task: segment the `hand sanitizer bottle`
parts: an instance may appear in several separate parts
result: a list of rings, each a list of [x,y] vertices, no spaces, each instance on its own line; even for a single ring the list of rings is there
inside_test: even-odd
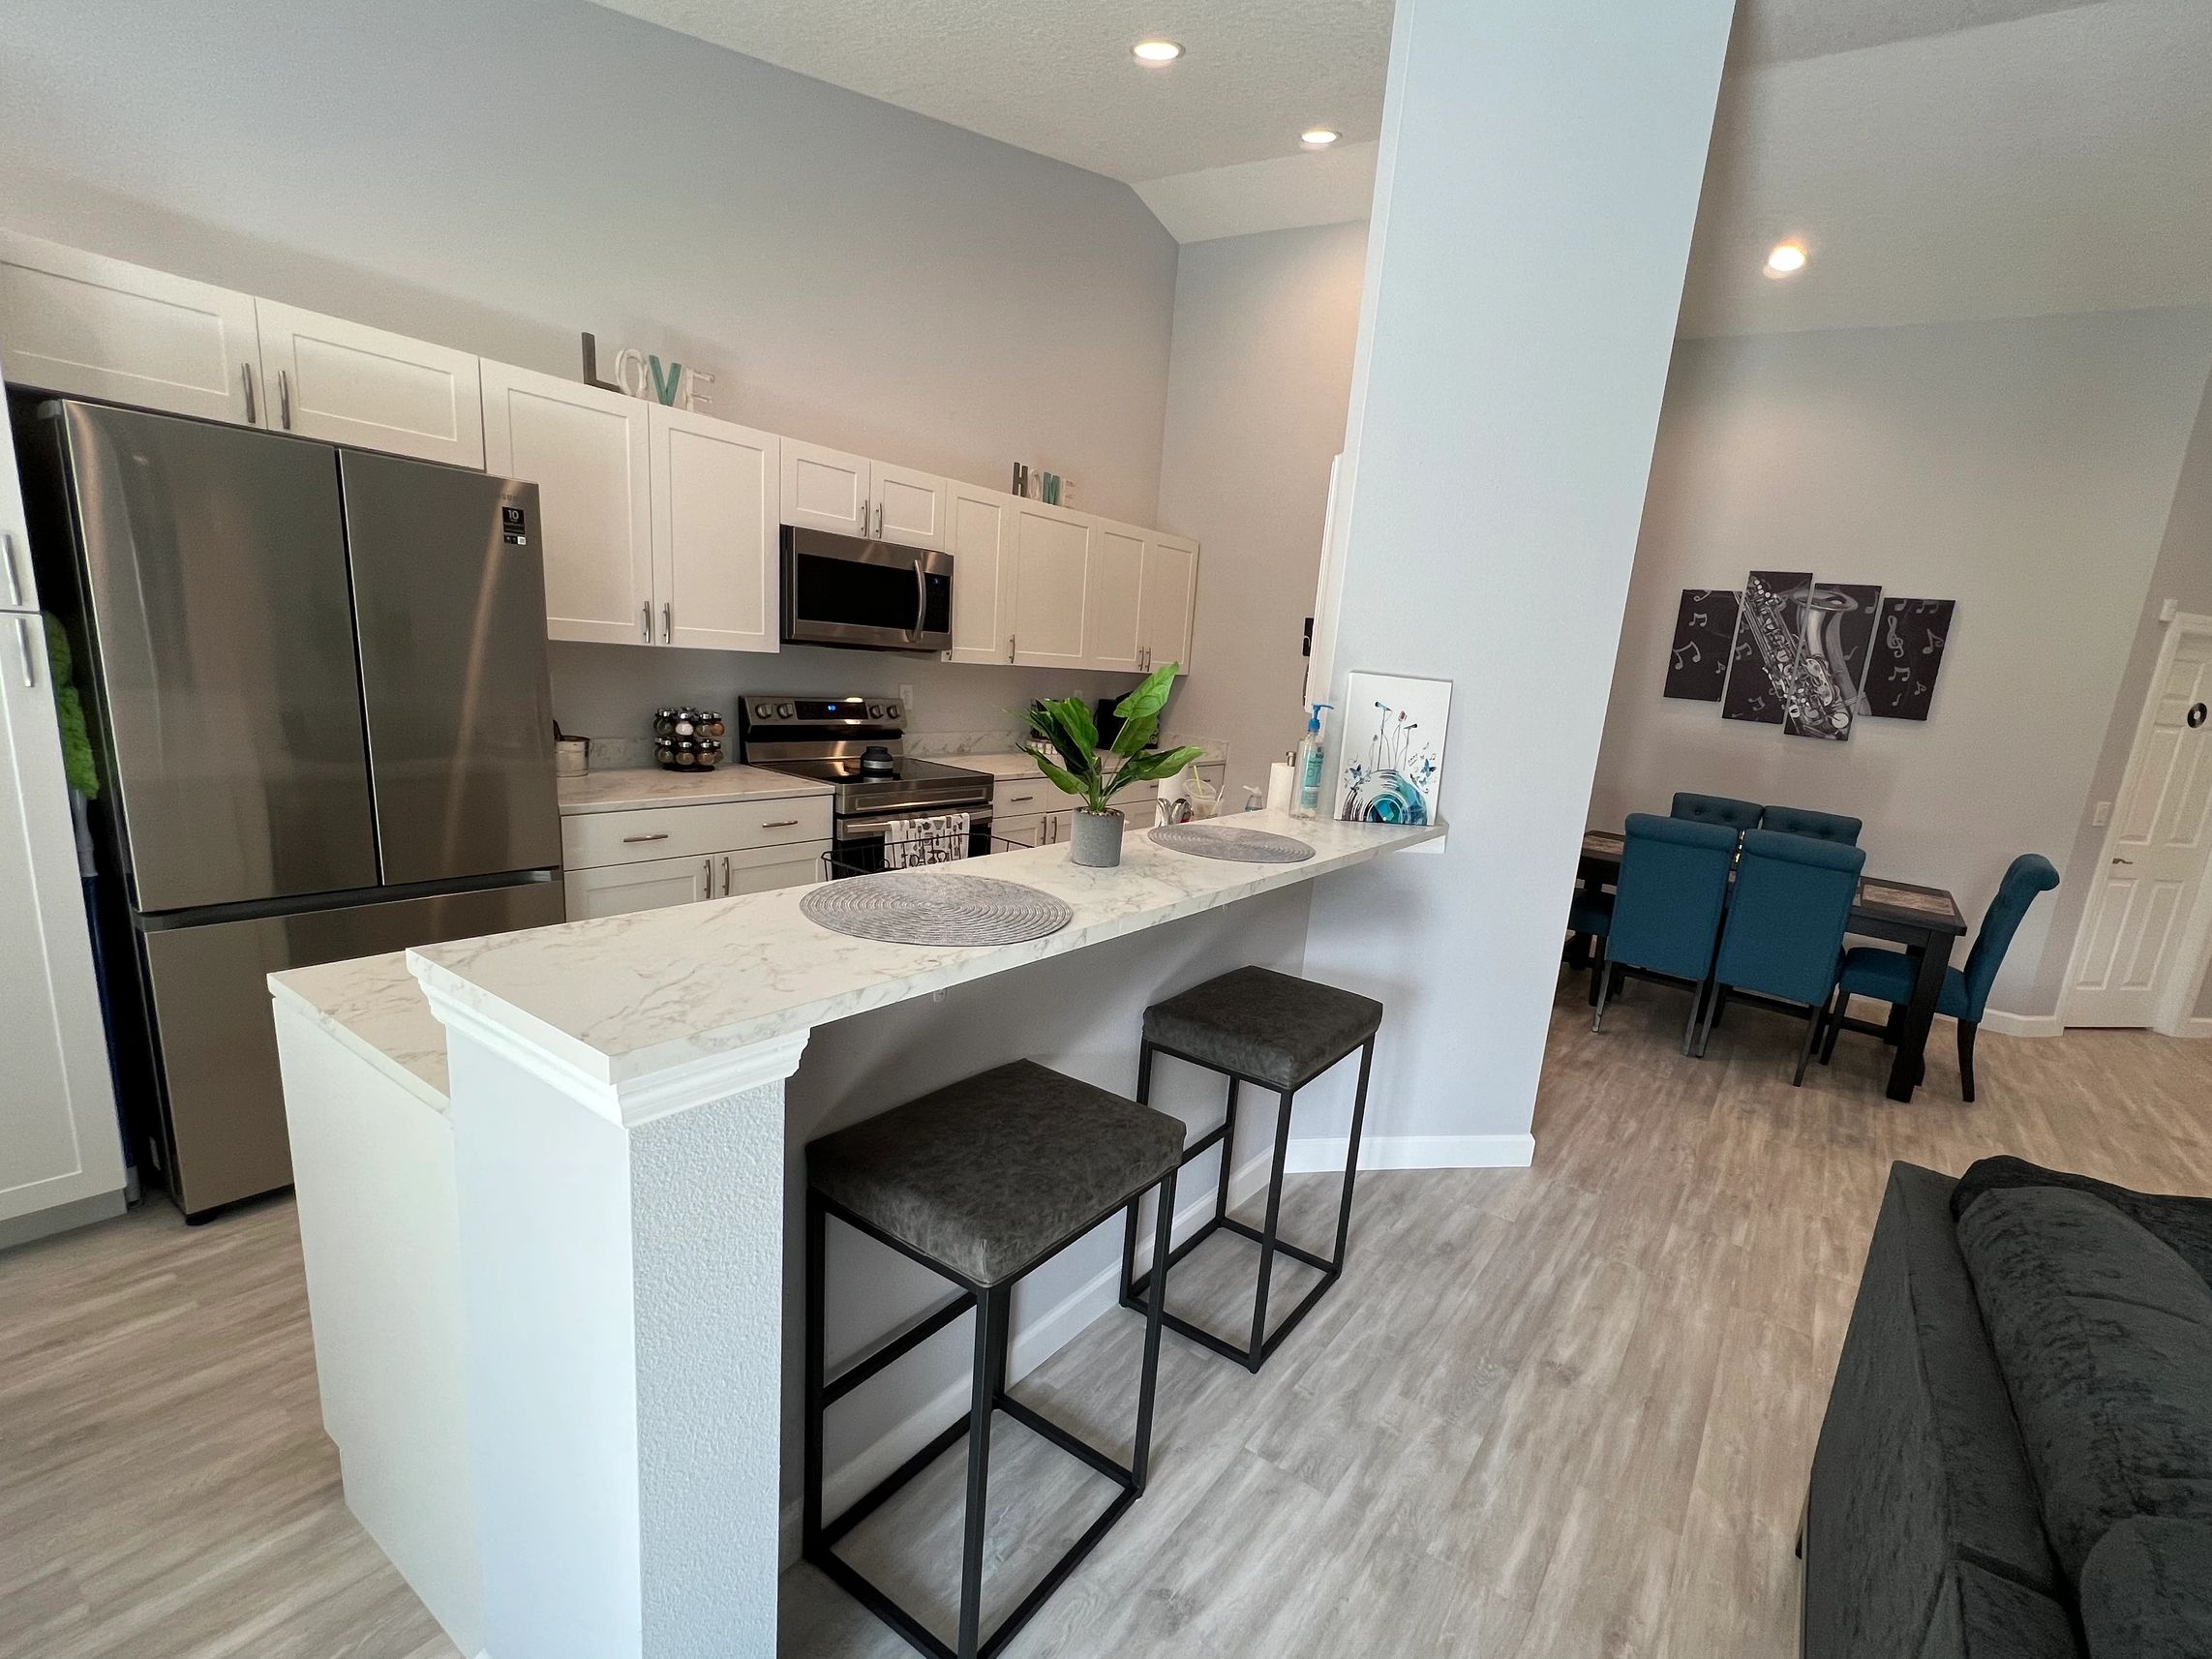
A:
[[[1310,706],[1310,716],[1306,734],[1299,744],[1296,770],[1296,788],[1292,810],[1295,817],[1312,818],[1318,814],[1325,761],[1322,734],[1321,711],[1334,706],[1326,703],[1316,703]]]

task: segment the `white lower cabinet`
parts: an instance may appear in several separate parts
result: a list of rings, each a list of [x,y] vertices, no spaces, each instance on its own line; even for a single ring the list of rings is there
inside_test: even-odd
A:
[[[562,820],[565,892],[570,920],[583,920],[814,883],[824,879],[823,856],[832,846],[829,796],[656,807],[623,812],[571,814]]]
[[[569,869],[563,874],[567,917],[571,921],[694,902],[714,896],[712,887],[714,867],[711,855],[694,858],[660,859],[583,870]]]
[[[124,1169],[41,618],[32,613],[0,611],[0,1031],[5,1031],[6,1065],[0,1068],[0,1244],[122,1210]],[[12,503],[12,465],[0,454],[7,488],[0,491],[0,524]]]

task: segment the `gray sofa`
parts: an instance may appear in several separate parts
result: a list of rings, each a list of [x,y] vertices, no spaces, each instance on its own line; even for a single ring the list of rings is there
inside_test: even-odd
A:
[[[1983,1160],[1957,1180],[1901,1162],[1893,1167],[1816,1451],[1805,1516],[1803,1654],[1809,1659],[2198,1659],[2212,1656],[2212,1199],[2146,1195],[2009,1159]]]

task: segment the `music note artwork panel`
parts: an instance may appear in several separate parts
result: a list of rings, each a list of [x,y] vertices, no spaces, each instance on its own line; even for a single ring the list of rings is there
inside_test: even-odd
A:
[[[1716,702],[1722,698],[1737,625],[1739,597],[1735,591],[1722,589],[1682,589],[1681,596],[1664,690],[1666,698]]]
[[[1721,702],[1722,718],[1778,726],[1789,736],[1833,741],[1846,740],[1861,716],[1924,720],[1929,716],[1935,681],[1954,610],[1954,601],[1885,597],[1878,586],[1818,580],[1811,572],[1753,570],[1742,590],[1682,589],[1664,690],[1666,697]],[[1724,646],[1718,636],[1721,628],[1733,630]]]
[[[1923,721],[1928,718],[1935,685],[1954,612],[1954,601],[1891,597],[1881,603],[1879,622],[1871,649],[1872,663],[1866,690],[1866,711],[1878,717]]]

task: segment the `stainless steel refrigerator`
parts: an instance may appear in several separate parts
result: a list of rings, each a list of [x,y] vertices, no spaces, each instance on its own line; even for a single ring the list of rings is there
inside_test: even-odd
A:
[[[290,1171],[266,974],[270,972],[563,920],[536,486],[268,433],[98,405],[60,401],[17,424],[39,556],[80,654],[77,671],[105,783],[95,827],[123,1097],[146,1107],[141,1149],[189,1219],[288,1184]]]

